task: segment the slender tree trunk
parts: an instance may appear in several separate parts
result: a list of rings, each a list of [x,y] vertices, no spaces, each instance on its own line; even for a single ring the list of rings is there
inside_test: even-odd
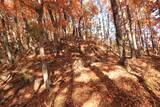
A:
[[[131,54],[132,58],[136,58],[137,56],[137,47],[136,40],[136,36],[137,35],[133,34],[132,27],[132,23],[131,16],[130,12],[129,5],[126,5],[127,12],[129,23],[129,38],[132,45]]]
[[[27,20],[23,13],[22,14],[25,25],[25,29],[27,32],[24,32],[27,34],[28,33],[29,29],[29,25]],[[26,49],[29,49],[30,48],[29,43],[30,45],[30,36],[26,35],[25,34],[26,44]]]
[[[110,33],[110,21],[109,14],[107,14],[107,21],[108,19],[107,24],[107,41],[110,47],[110,51],[111,51],[112,45],[112,39]]]
[[[81,21],[83,17],[82,15],[79,19],[78,28],[78,39],[80,39],[81,38],[82,40],[81,28]]]
[[[89,29],[89,37],[93,36],[92,35],[92,19],[90,17],[90,23],[91,25]]]
[[[9,46],[8,42],[7,31],[6,24],[4,19],[1,19],[1,21],[3,28],[3,35],[2,33],[3,37],[3,42],[5,47],[4,48],[8,57],[9,64],[10,63],[14,63],[14,59],[10,49]]]
[[[109,0],[111,1],[111,5],[113,13],[114,25],[115,25],[116,35],[116,40],[119,50],[120,61],[118,62],[123,65],[124,65],[126,59],[125,54],[125,50],[123,45],[124,45],[122,38],[121,30],[120,25],[120,20],[118,12],[118,6],[116,2],[116,0]]]
[[[138,24],[139,34],[141,42],[142,47],[143,51],[145,49],[145,45],[144,40],[142,33],[140,21],[138,19]]]
[[[103,14],[102,15],[102,20],[103,32],[104,37],[103,37],[105,41],[106,37],[106,34],[105,25],[104,21],[105,22]]]
[[[20,10],[21,10],[20,4],[19,0],[15,0],[14,2],[14,6],[16,11],[16,17],[15,21],[17,25],[17,40],[18,46],[20,51],[24,49],[25,46],[22,45],[25,44],[21,42],[23,42],[23,29],[22,25],[23,27],[22,22],[22,14]]]
[[[124,30],[123,35],[124,35],[126,39],[123,41],[125,42],[129,41],[129,45],[132,53],[132,47],[130,39],[131,40],[129,37],[128,30],[127,32],[126,23],[125,25],[126,21],[124,17],[124,12],[122,8],[122,3],[119,2],[120,6],[120,10],[122,15],[121,16],[122,21],[123,25],[123,30],[124,28],[123,32]],[[126,55],[126,49],[124,47],[124,51]],[[125,47],[125,44],[124,45]]]
[[[149,21],[148,19],[149,23],[148,27],[150,31],[151,40],[153,52],[155,53],[156,48],[154,47],[156,46],[154,42],[154,39],[153,28],[152,28],[150,20]]]
[[[8,29],[8,25],[7,27],[4,17],[1,18],[2,27],[3,31],[2,32],[3,38],[4,48],[6,52],[8,59],[9,64],[10,63],[14,63],[14,59],[10,49],[9,46],[7,34]],[[5,8],[4,4],[4,0],[1,0],[0,3],[1,3],[3,7],[0,8]],[[6,17],[5,18],[7,18],[7,14]],[[5,15],[4,14],[4,16],[5,16]]]
[[[141,43],[142,45],[141,40],[141,35],[139,30],[138,21],[136,21],[136,25],[135,34],[137,31],[137,41],[138,51],[138,55],[141,55],[142,46]],[[137,20],[138,20],[138,19],[137,18]]]
[[[147,55],[150,55],[149,48],[147,41],[147,37],[145,31],[144,33],[145,43],[146,45]]]
[[[134,31],[135,31],[132,36],[133,40],[133,44],[135,53],[134,54],[134,58],[138,57],[139,53],[138,46],[137,33],[136,29],[137,31],[137,26],[136,21],[134,27],[135,27]]]
[[[108,13],[107,15],[107,37],[106,38],[109,45],[110,46],[111,46],[110,39],[110,24],[109,20],[110,22],[109,15]]]
[[[42,71],[43,75],[44,83],[46,89],[50,89],[49,82],[49,77],[48,73],[47,64],[45,60],[43,58],[45,57],[45,53],[44,44],[46,41],[45,39],[44,41],[45,34],[44,36],[44,31],[43,32],[42,36],[41,34],[39,41],[40,39],[39,43],[40,42],[39,44],[40,46],[39,50],[40,56],[42,59],[41,58],[42,67]],[[39,16],[38,19],[38,23],[41,24],[43,23],[43,0],[41,2],[41,6],[37,12]],[[43,31],[44,29],[43,27]]]

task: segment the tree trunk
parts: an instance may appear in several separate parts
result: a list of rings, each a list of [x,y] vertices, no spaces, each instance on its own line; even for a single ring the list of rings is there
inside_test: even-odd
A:
[[[8,62],[10,63],[14,63],[14,59],[10,49],[9,46],[8,42],[7,31],[6,24],[4,19],[1,19],[1,21],[3,28],[3,34],[2,32],[3,38],[3,42],[5,47],[4,48],[8,57]]]
[[[124,45],[123,47],[124,43],[123,44],[124,40],[123,42],[122,37],[120,25],[120,20],[118,12],[118,6],[116,2],[116,0],[109,0],[111,1],[111,5],[112,9],[114,22],[116,34],[116,41],[118,46],[120,59],[119,63],[123,65],[124,65],[126,59]]]
[[[136,58],[138,55],[138,49],[136,36],[136,22],[135,24],[135,31],[132,36],[133,44],[134,49],[133,56],[131,57]]]
[[[146,45],[147,55],[150,55],[149,48],[147,41],[147,37],[145,31],[144,33],[145,43]]]
[[[41,59],[42,67],[42,71],[43,75],[44,83],[46,89],[50,89],[49,82],[49,77],[47,68],[47,64],[45,60],[43,59],[45,56],[44,44],[45,42],[44,38],[45,34],[44,36],[44,31],[43,32],[42,36],[41,34],[39,38],[40,38],[39,44],[40,48],[39,46],[39,51]],[[38,19],[38,23],[41,24],[43,23],[43,18],[42,20],[43,16],[43,1],[40,2],[42,3],[40,8],[39,8],[37,12],[39,16]],[[43,30],[45,29],[43,27]]]
[[[82,15],[79,19],[78,30],[78,39],[82,39],[81,28],[81,21],[83,17]]]
[[[132,23],[131,16],[130,12],[129,5],[126,5],[127,13],[128,18],[129,22],[129,38],[132,45],[130,46],[132,46],[131,49],[132,47],[131,52],[131,56],[132,58],[136,58],[137,56],[137,51],[136,38],[135,34],[133,34],[132,27]]]
[[[25,43],[22,43],[23,41],[23,36],[24,38],[23,33],[23,29],[22,25],[23,27],[22,22],[22,14],[20,10],[21,10],[20,4],[19,0],[15,0],[14,2],[14,6],[16,11],[16,20],[15,21],[17,25],[17,41],[18,39],[17,43],[18,41],[19,50],[23,50],[24,48],[23,44]]]
[[[145,50],[145,47],[144,38],[143,38],[141,26],[139,19],[138,21],[138,26],[140,39],[142,48],[145,53],[144,48]]]
[[[49,83],[49,77],[47,67],[47,65],[45,60],[43,60],[43,57],[45,57],[45,53],[44,48],[42,45],[39,50],[40,55],[42,59],[41,61],[42,65],[42,70],[44,83],[46,89],[49,89],[50,88]]]
[[[153,52],[155,52],[155,46],[154,39],[153,30],[150,19],[149,15],[151,15],[147,12],[145,15],[145,16],[148,21],[148,22],[147,26],[150,31],[150,35],[151,39],[152,47]]]
[[[123,36],[124,38],[125,39],[124,42],[128,41],[129,40],[129,45],[132,53],[132,45],[131,45],[131,41],[130,41],[131,39],[129,38],[129,35],[126,27],[126,24],[125,24],[126,21],[123,13],[124,13],[122,8],[122,3],[119,2],[120,5],[120,11],[121,11],[121,14],[123,14],[121,15],[122,23],[123,23],[123,29],[125,29],[123,30],[123,35],[125,35]],[[126,51],[124,47],[124,53],[126,54]],[[125,47],[125,42],[123,46]],[[126,40],[126,39],[128,39]],[[125,36],[125,37],[124,36]]]

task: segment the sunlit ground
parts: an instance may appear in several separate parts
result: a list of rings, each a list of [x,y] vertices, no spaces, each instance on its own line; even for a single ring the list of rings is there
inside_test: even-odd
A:
[[[20,106],[35,107],[39,106],[48,107],[103,107],[117,107],[122,106],[145,107],[149,107],[158,103],[157,101],[153,99],[154,94],[159,97],[160,97],[159,85],[160,81],[159,64],[158,57],[152,57],[148,58],[144,57],[137,59],[130,60],[129,62],[132,66],[128,68],[118,65],[118,57],[111,53],[105,54],[100,50],[95,54],[101,56],[102,60],[94,61],[95,55],[91,56],[90,57],[91,53],[88,48],[89,53],[84,56],[80,58],[75,58],[69,53],[61,54],[63,55],[56,58],[49,59],[48,68],[49,73],[51,82],[51,86],[50,90],[46,90],[44,86],[43,81],[40,62],[36,56],[32,56],[28,57],[17,66],[13,65],[3,65],[1,69],[0,92],[0,101],[1,105],[10,106]],[[143,75],[144,80],[142,81],[134,75]],[[90,65],[86,65],[85,62],[92,61]],[[91,60],[86,58],[91,57]],[[152,92],[148,91],[152,89]]]

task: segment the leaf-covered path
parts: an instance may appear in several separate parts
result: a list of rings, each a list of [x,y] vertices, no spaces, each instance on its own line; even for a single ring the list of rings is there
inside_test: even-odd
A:
[[[13,65],[7,66],[8,70],[10,66],[10,70],[13,72],[5,84],[1,79],[0,101],[1,105],[6,106],[20,106],[35,107],[39,106],[48,107],[129,107],[127,106],[136,107],[158,107],[158,103],[143,86],[138,80],[136,76],[133,75],[128,72],[126,67],[123,67],[117,64],[118,58],[114,55],[110,53],[106,59],[102,61],[93,62],[86,66],[83,62],[83,58],[78,58],[74,59],[72,64],[66,63],[65,60],[57,60],[57,64],[55,61],[48,64],[50,71],[55,71],[51,75],[51,89],[48,91],[44,89],[42,78],[42,74],[38,69],[39,64],[33,60],[28,63],[24,66],[21,73],[15,71],[18,69],[12,70]],[[141,61],[140,59],[136,61],[141,64],[138,69],[141,67],[143,69],[146,63]],[[7,72],[9,71],[2,72],[3,76],[8,75]],[[129,62],[136,66],[136,64],[134,64],[134,60]],[[160,93],[158,92],[156,94],[160,99]],[[155,69],[151,68],[150,69],[157,71]]]

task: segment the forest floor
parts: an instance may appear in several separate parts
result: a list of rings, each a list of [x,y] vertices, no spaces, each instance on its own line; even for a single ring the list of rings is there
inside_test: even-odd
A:
[[[104,47],[96,44],[96,49],[93,45],[86,47],[84,42],[85,51],[80,54],[75,51],[76,47],[72,47],[59,55],[55,57],[50,55],[48,59],[46,60],[51,82],[50,86],[50,90],[45,90],[43,82],[43,78],[41,70],[41,62],[37,56],[26,56],[20,60],[18,64],[1,64],[0,71],[0,107],[160,107],[160,56],[144,56],[137,59],[130,59],[128,62],[128,66],[122,66],[118,64],[119,57],[111,52],[107,52]],[[90,46],[95,48],[93,48],[90,50]]]

